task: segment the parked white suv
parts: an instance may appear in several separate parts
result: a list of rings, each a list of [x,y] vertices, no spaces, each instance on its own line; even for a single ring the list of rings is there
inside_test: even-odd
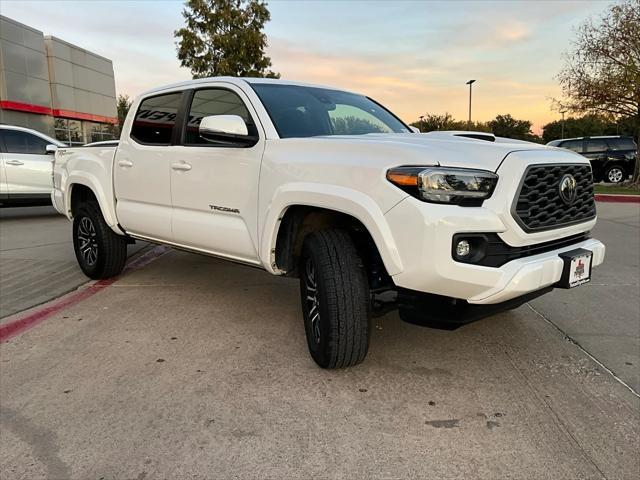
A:
[[[0,125],[0,206],[35,205],[50,204],[52,188],[52,170],[53,154],[57,148],[66,146],[65,144],[34,130],[16,126]]]
[[[556,287],[569,288],[589,281],[592,267],[602,263],[606,247],[588,235],[596,221],[590,164],[586,158],[562,149],[465,132],[418,134],[378,103],[362,95],[327,88],[267,79],[207,78],[154,89],[136,99],[125,122],[118,147],[60,148],[55,157],[53,202],[57,209],[72,219],[75,250],[80,267],[91,279],[118,275],[125,264],[127,242],[140,238],[263,268],[272,274],[299,277],[304,324],[310,353],[320,367],[333,368],[358,364],[368,351],[372,315],[386,310],[385,300],[395,299],[401,318],[410,322],[450,328],[523,303]]]

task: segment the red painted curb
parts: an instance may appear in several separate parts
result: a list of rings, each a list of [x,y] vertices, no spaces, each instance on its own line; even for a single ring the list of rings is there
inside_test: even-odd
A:
[[[595,194],[595,200],[601,202],[606,202],[629,203],[640,203],[640,195],[629,195],[607,194]]]
[[[4,342],[16,336],[37,325],[53,315],[90,297],[117,281],[124,274],[133,270],[141,268],[167,252],[171,248],[164,246],[158,246],[130,262],[120,276],[108,279],[100,280],[84,288],[71,293],[61,298],[50,301],[31,311],[25,315],[0,326],[0,343]]]

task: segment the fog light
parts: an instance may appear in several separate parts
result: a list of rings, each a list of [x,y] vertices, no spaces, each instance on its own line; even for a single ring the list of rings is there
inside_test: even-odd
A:
[[[456,248],[456,255],[459,257],[465,257],[469,255],[470,253],[470,245],[468,241],[466,240],[462,240],[457,243]]]

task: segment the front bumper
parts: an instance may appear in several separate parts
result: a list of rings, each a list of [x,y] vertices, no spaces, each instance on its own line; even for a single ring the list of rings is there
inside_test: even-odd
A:
[[[555,285],[561,278],[564,263],[558,254],[582,247],[593,252],[592,266],[596,267],[604,261],[605,246],[597,239],[588,239],[540,254],[513,260],[497,268],[457,262],[451,257],[451,244],[454,233],[495,232],[505,241],[507,228],[501,216],[486,207],[464,207],[429,204],[410,197],[402,201],[386,214],[403,266],[403,271],[391,277],[398,288],[466,300],[470,304],[486,305],[502,303]],[[596,221],[592,220],[578,225],[556,230],[557,239],[591,230]]]

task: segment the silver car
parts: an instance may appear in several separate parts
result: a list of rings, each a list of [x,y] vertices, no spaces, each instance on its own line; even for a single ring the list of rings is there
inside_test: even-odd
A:
[[[0,125],[0,206],[37,205],[45,205],[51,202],[50,196],[52,189],[52,166],[53,154],[57,148],[67,146],[63,143],[31,129],[16,126]]]

